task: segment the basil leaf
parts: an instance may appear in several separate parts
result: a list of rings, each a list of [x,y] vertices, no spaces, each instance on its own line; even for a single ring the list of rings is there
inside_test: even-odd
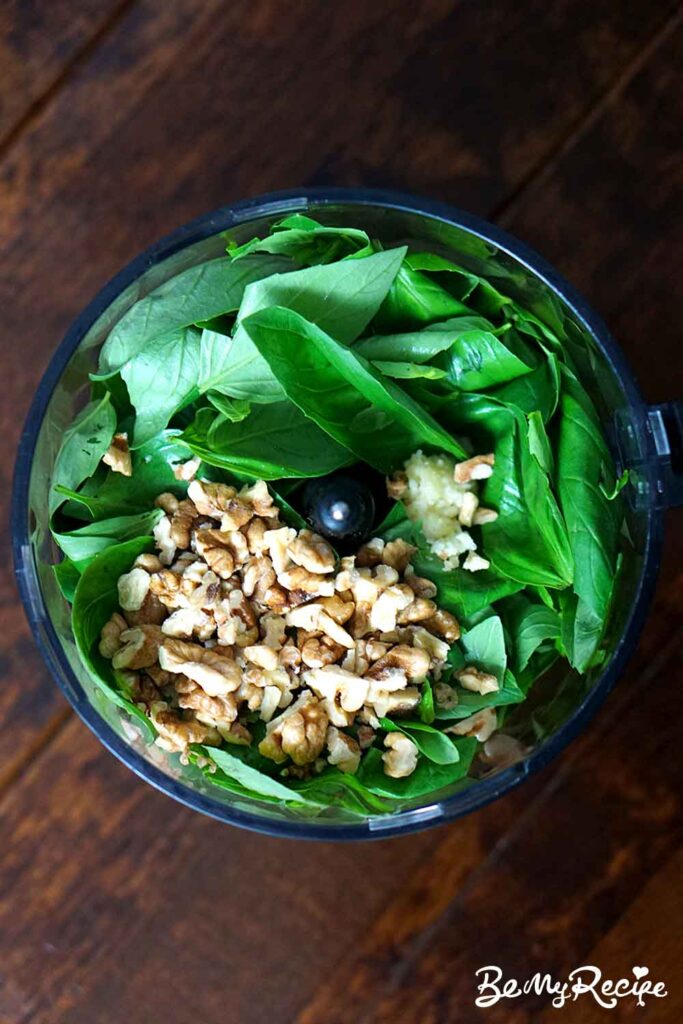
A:
[[[222,417],[213,418],[207,433],[203,433],[201,421],[197,420],[182,433],[182,439],[195,454],[200,456],[204,462],[232,471],[267,480],[293,477],[297,478],[321,476],[356,461],[349,451],[336,442],[293,404],[286,401],[255,408],[246,419],[234,423]]]
[[[525,375],[509,382],[493,390],[492,395],[501,402],[515,406],[525,414],[539,413],[544,423],[548,422],[555,412],[559,400],[560,380],[559,362],[552,353],[547,353],[537,368]]]
[[[74,490],[94,472],[109,447],[116,429],[116,416],[108,393],[99,400],[92,402],[83,409],[66,431],[54,465],[49,502],[50,515],[64,502],[64,494],[61,489]]]
[[[373,331],[384,334],[399,331],[408,331],[451,317],[470,314],[471,310],[438,284],[410,266],[407,258],[398,271],[392,284],[373,321]]]
[[[540,411],[534,411],[527,416],[527,440],[530,451],[543,471],[550,475],[554,469],[554,457],[546,429]]]
[[[386,813],[391,809],[389,805],[374,794],[354,775],[342,772],[337,769],[327,769],[320,774],[305,780],[290,780],[289,787],[297,794],[301,794],[323,806],[340,806],[351,812],[365,814],[369,811],[376,813]]]
[[[173,469],[177,464],[186,461],[192,456],[187,446],[179,443],[177,431],[165,431],[132,452],[132,477],[126,477],[103,467],[101,473],[87,481],[80,491],[61,492],[72,499],[66,511],[77,518],[84,518],[88,515],[95,520],[147,512],[153,507],[155,498],[162,492],[169,491],[181,495],[186,491],[187,485],[175,477]]]
[[[396,379],[408,379],[421,378],[434,380],[446,377],[446,371],[437,367],[406,362],[380,361],[374,360],[372,365],[384,375]]]
[[[446,289],[461,301],[467,301],[471,309],[489,318],[498,316],[513,306],[511,299],[504,295],[487,280],[448,259],[433,253],[422,252],[409,254],[407,261],[411,269],[428,272],[436,277],[437,282],[443,282]]]
[[[326,227],[311,219],[303,217],[298,220],[289,218],[274,227],[273,232],[265,238],[256,238],[239,246],[228,246],[228,252],[232,260],[239,260],[249,253],[262,252],[287,256],[301,264],[329,264],[371,244],[366,232],[355,228],[333,227]]]
[[[612,461],[601,431],[598,417],[590,400],[571,373],[565,369],[563,375],[564,390],[561,396],[557,457],[557,484],[560,501],[567,525],[575,564],[574,589],[580,601],[578,620],[581,634],[594,636],[605,622],[611,599],[616,569],[621,510],[619,501],[608,501],[600,487],[604,466],[612,466]],[[575,650],[573,664],[581,671],[586,664],[586,654],[577,655],[575,642],[568,650]]]
[[[429,725],[434,721],[435,715],[434,699],[432,686],[430,681],[427,678],[422,685],[422,691],[420,701],[416,708],[418,716],[422,722]]]
[[[463,634],[459,642],[467,665],[473,665],[495,676],[500,685],[503,678],[507,664],[507,658],[502,621],[498,616],[490,616]]]
[[[267,403],[281,401],[286,395],[245,329],[239,325],[232,337],[212,330],[204,330],[201,337],[197,389],[199,393],[214,391],[244,402]]]
[[[132,306],[111,331],[101,350],[99,363],[101,374],[111,374],[118,370],[160,336],[177,333],[180,329],[238,310],[246,286],[260,278],[287,270],[292,264],[278,257],[260,256],[234,263],[227,257],[219,257],[189,268],[172,277]]]
[[[471,737],[462,738],[458,737],[451,740],[458,751],[459,759],[456,763],[444,765],[436,764],[426,758],[421,757],[414,772],[406,778],[396,779],[386,775],[383,770],[382,754],[380,750],[375,748],[368,750],[362,759],[357,778],[368,790],[381,796],[407,800],[429,794],[435,796],[437,792],[465,778],[467,774],[478,745],[477,740]]]
[[[519,582],[499,575],[491,569],[472,572],[462,569],[458,569],[447,571],[443,569],[443,563],[435,556],[421,548],[411,561],[417,574],[431,579],[437,587],[437,602],[461,619],[467,619],[482,609],[502,598],[519,591],[525,586]],[[394,539],[389,536],[385,539]]]
[[[150,720],[117,686],[116,675],[109,661],[99,653],[98,646],[101,630],[114,612],[120,610],[117,584],[119,576],[129,570],[135,559],[141,553],[152,550],[154,545],[151,537],[140,537],[110,547],[98,554],[84,570],[75,589],[72,613],[72,629],[79,654],[91,677],[107,698],[129,713],[154,738],[156,732]]]
[[[199,372],[201,332],[192,327],[166,334],[151,340],[137,355],[129,360],[121,369],[121,375],[127,386],[131,402],[136,411],[134,431],[134,444],[137,448],[166,428],[173,414],[195,395]]]
[[[81,573],[79,567],[68,557],[51,567],[62,595],[68,603],[73,603],[76,587],[80,579]]]
[[[460,758],[458,748],[451,738],[430,725],[420,722],[410,722],[381,718],[380,725],[387,732],[401,732],[411,739],[423,755],[435,764],[444,765],[457,763]]]
[[[473,437],[478,445],[492,446],[495,453],[494,473],[485,483],[481,494],[482,504],[495,508],[499,514],[495,521],[486,525],[483,531],[485,553],[497,573],[527,585],[562,588],[571,583],[573,570],[572,552],[565,524],[550,486],[549,478],[529,450],[526,420],[519,410],[487,396],[472,393],[459,395],[448,407],[449,423],[457,433]]]
[[[232,422],[239,422],[247,417],[251,410],[251,405],[248,401],[235,399],[229,397],[218,392],[209,391],[206,396],[209,402],[213,405],[215,409]]]
[[[557,611],[548,607],[544,604],[536,604],[523,595],[515,595],[504,602],[502,607],[505,625],[510,638],[513,652],[514,671],[519,676],[528,664],[532,656],[545,641],[557,639],[560,635],[560,616]]]
[[[303,794],[296,794],[278,780],[251,766],[242,758],[223,749],[209,746],[204,746],[205,753],[228,777],[238,782],[253,794],[260,795],[288,802],[311,803]]]
[[[285,274],[278,274],[255,283],[246,289],[238,314],[238,325],[261,309],[282,306],[315,324],[338,341],[350,344],[360,335],[374,315],[385,297],[398,271],[405,252],[405,247],[374,254],[360,259],[343,260],[323,266],[317,266]]]
[[[52,531],[52,536],[66,556],[76,562],[92,558],[100,552],[120,542],[151,534],[154,526],[163,515],[162,509],[154,509],[150,512],[129,516],[123,516],[95,522],[67,532]]]
[[[256,313],[245,322],[245,327],[292,401],[308,416],[345,447],[381,471],[390,472],[421,445],[428,445],[451,452],[458,458],[465,457],[462,447],[396,385],[382,376],[352,350],[339,344],[317,327],[290,310],[275,308]]]

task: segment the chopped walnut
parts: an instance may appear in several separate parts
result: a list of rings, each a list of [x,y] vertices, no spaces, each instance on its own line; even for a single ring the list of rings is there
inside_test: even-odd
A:
[[[158,651],[160,667],[172,673],[182,673],[200,685],[209,696],[219,696],[237,690],[241,681],[241,671],[234,659],[216,650],[208,649],[197,644],[175,639],[166,639]]]
[[[253,518],[246,527],[246,535],[249,551],[253,554],[262,554],[268,550],[268,545],[265,539],[265,534],[268,529],[266,522],[261,518]]]
[[[301,648],[301,657],[303,664],[310,668],[319,668],[337,661],[344,655],[346,648],[326,636],[321,638],[311,637],[304,642]]]
[[[159,646],[163,638],[160,628],[154,625],[143,625],[132,628],[128,628],[120,634],[121,647],[114,654],[112,658],[112,664],[115,669],[128,669],[133,671],[151,666],[157,661]]]
[[[384,744],[387,750],[381,757],[384,764],[384,771],[388,776],[399,779],[407,777],[412,774],[417,766],[418,758],[418,748],[409,737],[399,732],[392,732],[385,735]]]
[[[223,531],[207,528],[195,531],[194,538],[196,549],[212,570],[223,579],[229,579],[235,568],[235,558],[229,540],[229,535]]]
[[[168,516],[164,516],[155,525],[153,529],[153,534],[159,553],[159,558],[163,565],[168,566],[173,562],[177,547],[171,536],[171,521]]]
[[[150,574],[140,567],[134,567],[131,571],[120,576],[117,584],[120,607],[125,611],[138,611],[142,606],[149,591],[150,583]]]
[[[265,669],[276,669],[278,666],[278,656],[276,650],[264,644],[257,644],[244,647],[243,650],[244,657],[253,664]]]
[[[170,535],[177,548],[184,549],[188,548],[190,544],[191,529],[194,521],[197,517],[197,509],[192,501],[186,499],[179,502],[171,517]]]
[[[335,665],[328,665],[320,668],[311,669],[303,673],[302,678],[308,687],[323,699],[326,710],[333,724],[343,726],[351,724],[353,713],[361,708],[365,702],[368,691],[368,680],[355,675]]]
[[[434,598],[437,594],[437,587],[432,581],[416,575],[411,565],[407,565],[405,572],[405,581],[411,588],[417,597],[428,599]]]
[[[375,537],[368,541],[360,547],[356,555],[356,565],[359,567],[375,567],[383,561],[383,554],[385,543],[381,538]]]
[[[195,637],[201,640],[207,640],[216,633],[216,624],[214,619],[200,608],[192,607],[176,609],[162,624],[162,631],[167,636],[175,638],[189,639]]]
[[[488,479],[492,474],[495,461],[495,457],[493,453],[488,454],[476,456],[467,460],[456,464],[454,472],[454,478],[457,483],[463,484],[472,481]]]
[[[440,682],[435,685],[433,690],[435,703],[440,709],[449,710],[456,706],[458,702],[458,698],[457,691],[451,686],[444,682]]]
[[[103,628],[100,644],[119,672],[127,672],[129,692],[158,724],[159,744],[186,757],[188,744],[251,743],[251,734],[243,719],[249,711],[267,725],[260,753],[280,763],[292,758],[292,771],[309,773],[323,769],[322,752],[327,742],[327,761],[350,773],[357,769],[362,751],[372,745],[382,717],[412,713],[422,697],[418,685],[430,673],[438,706],[457,703],[456,690],[438,682],[452,642],[460,635],[457,620],[437,604],[435,584],[416,575],[410,561],[416,549],[402,539],[387,542],[375,537],[335,566],[335,555],[328,542],[308,529],[298,531],[282,524],[267,485],[261,481],[240,489],[193,479],[184,500],[166,492],[155,501],[164,514],[155,527],[157,554],[142,554],[118,582],[121,610]],[[410,759],[400,734],[392,734],[384,756],[394,770],[405,771]],[[341,730],[356,728],[358,739]]]
[[[426,651],[417,647],[413,647],[406,645],[397,645],[389,650],[386,654],[378,659],[367,672],[368,677],[379,680],[383,679],[389,669],[398,668],[405,672],[406,678],[412,681],[424,679],[429,671],[430,665],[430,657]]]
[[[328,762],[337,767],[344,773],[354,774],[358,769],[360,763],[361,749],[359,743],[351,737],[341,731],[334,726],[329,726],[326,735],[326,743],[328,750]]]
[[[479,500],[477,494],[473,491],[467,491],[462,496],[462,501],[458,516],[460,523],[464,526],[471,527],[473,523],[473,519],[479,504]]]
[[[237,717],[237,703],[233,694],[224,694],[220,696],[209,696],[197,682],[182,676],[175,685],[178,696],[178,703],[181,708],[195,711],[197,719],[209,725],[231,725]]]
[[[266,735],[259,745],[259,751],[263,756],[280,763],[290,757],[296,765],[304,765],[315,761],[324,747],[328,721],[328,716],[320,701],[311,692],[305,692],[284,713],[269,723],[266,730]]]
[[[159,701],[150,706],[150,717],[158,733],[156,741],[157,745],[170,752],[184,752],[192,743],[206,743],[212,732],[211,727],[194,719],[184,719],[176,712],[171,710],[166,702]]]
[[[277,574],[284,572],[291,564],[291,559],[289,555],[289,546],[294,540],[296,536],[296,531],[292,528],[284,526],[277,529],[273,529],[265,531],[263,539],[267,546],[271,560]]]
[[[421,622],[432,618],[438,611],[436,604],[432,600],[420,597],[413,597],[410,603],[397,614],[397,623],[400,625],[405,625],[417,622]]]
[[[398,614],[414,602],[414,595],[410,587],[404,585],[392,585],[383,590],[371,608],[369,619],[370,627],[382,633],[391,631],[396,627]]]
[[[446,733],[450,733],[460,736],[473,736],[482,743],[488,740],[497,727],[497,716],[494,708],[484,708],[472,715],[442,730]]]
[[[309,530],[304,529],[300,531],[298,535],[288,546],[288,553],[291,560],[311,573],[318,574],[324,574],[332,572],[335,566],[335,559],[334,552],[330,544],[319,535]]]
[[[180,481],[190,481],[194,479],[201,465],[201,460],[198,456],[193,458],[173,467],[173,472],[176,479]]]
[[[312,596],[332,596],[335,591],[334,580],[325,577],[318,573],[313,573],[301,566],[296,566],[277,574],[277,580],[286,590],[293,591]]]
[[[163,565],[157,555],[150,553],[143,553],[138,555],[133,564],[134,568],[138,567],[143,569],[149,574],[157,573],[163,570]]]
[[[459,639],[460,635],[460,627],[458,622],[452,614],[443,609],[438,609],[433,616],[423,621],[422,624],[425,629],[451,643]]]
[[[128,437],[127,433],[123,432],[114,434],[111,444],[105,453],[102,458],[102,462],[111,468],[112,472],[118,473],[128,477],[132,477],[132,462],[128,442]]]
[[[468,666],[455,672],[455,677],[463,688],[484,695],[488,693],[499,691],[499,685],[495,676],[480,670],[473,666]]]
[[[111,660],[116,653],[122,646],[121,634],[128,629],[128,624],[121,614],[115,612],[102,629],[99,644],[99,650],[103,657]]]
[[[240,490],[238,497],[252,505],[255,516],[264,517],[278,516],[278,509],[274,505],[272,496],[269,491],[267,484],[263,481],[258,481],[250,486],[246,486]]]
[[[158,598],[152,593],[148,591],[139,609],[132,611],[128,610],[124,611],[124,616],[129,627],[133,627],[141,625],[161,625],[167,617],[168,611]]]
[[[400,573],[405,572],[412,556],[417,550],[415,546],[410,544],[403,539],[399,538],[389,542],[384,547],[382,555],[382,561],[386,564],[392,567]]]
[[[242,589],[247,597],[253,597],[261,603],[265,603],[265,599],[276,580],[275,572],[271,559],[264,555],[249,558],[244,566],[242,576]]]

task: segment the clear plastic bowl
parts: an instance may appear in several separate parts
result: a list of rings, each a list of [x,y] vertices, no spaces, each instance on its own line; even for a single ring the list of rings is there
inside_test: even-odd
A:
[[[551,760],[584,728],[614,686],[635,646],[650,601],[659,563],[667,464],[665,421],[673,407],[653,411],[644,404],[624,357],[601,321],[565,281],[525,246],[493,226],[459,210],[425,199],[374,190],[313,189],[270,194],[215,211],[176,231],[139,256],[107,284],[71,326],[42,379],[25,424],[16,464],[12,525],[16,573],[29,622],[45,661],[73,708],[107,748],[145,780],[186,805],[226,822],[269,834],[300,838],[357,839],[403,834],[457,818],[501,796]],[[59,592],[49,565],[59,559],[48,530],[48,495],[53,464],[63,432],[84,402],[88,373],[94,366],[99,346],[125,310],[178,271],[223,252],[227,236],[240,243],[266,231],[273,222],[292,212],[306,212],[323,222],[361,227],[386,243],[408,240],[452,258],[489,278],[563,334],[582,370],[583,380],[599,410],[618,463],[635,469],[636,485],[629,490],[628,525],[633,541],[609,633],[609,656],[598,675],[582,680],[567,674],[535,699],[537,717],[560,685],[569,697],[563,712],[554,703],[555,730],[540,742],[533,742],[515,762],[419,800],[390,815],[355,816],[334,806],[313,817],[285,807],[241,797],[212,786],[198,771],[147,743],[125,713],[105,700],[81,665],[71,633],[69,607]],[[530,719],[516,726],[533,735],[532,708],[523,711]]]

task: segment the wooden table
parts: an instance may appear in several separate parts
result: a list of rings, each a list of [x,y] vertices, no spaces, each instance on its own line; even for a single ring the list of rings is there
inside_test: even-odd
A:
[[[272,188],[316,184],[389,186],[438,197],[490,217],[533,245],[573,281],[607,320],[629,357],[651,402],[683,395],[679,267],[683,30],[679,3],[648,0],[343,0],[6,0],[0,8],[0,298],[4,386],[0,463],[8,495],[14,448],[32,391],[68,323],[110,274],[157,237],[203,211]],[[640,1018],[630,1003],[607,1013],[584,999],[559,1011],[535,995],[476,1010],[474,970],[490,963],[523,980],[538,970],[559,975],[588,962],[615,979],[644,964],[670,991],[639,1012],[650,1023],[683,1020],[681,670],[682,600],[681,518],[671,515],[659,594],[636,658],[596,721],[562,757],[520,790],[459,823],[403,839],[364,844],[298,844],[241,832],[193,814],[145,785],[111,757],[69,711],[38,656],[18,602],[7,554],[1,579],[0,785],[2,841],[0,876],[0,1021],[4,1024],[285,1024],[407,1024],[629,1021]]]

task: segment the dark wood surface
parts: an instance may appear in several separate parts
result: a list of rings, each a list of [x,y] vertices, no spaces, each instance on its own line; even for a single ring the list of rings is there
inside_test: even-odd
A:
[[[536,247],[583,291],[617,334],[651,402],[683,395],[679,300],[683,29],[679,4],[643,0],[372,1],[278,0],[11,0],[0,6],[0,299],[4,364],[0,471],[6,496],[21,422],[39,377],[69,321],[112,273],[156,237],[205,210],[260,191],[302,184],[384,185],[426,193],[491,217]],[[441,1024],[485,1020],[514,1024],[637,1020],[632,1005],[606,1012],[583,1001],[555,1011],[546,997],[530,996],[485,1010],[474,1009],[476,968],[494,962],[519,979],[593,963],[615,979],[642,963],[668,984],[669,996],[638,1011],[643,1020],[664,1024],[683,1020],[681,681],[683,567],[680,513],[669,518],[661,585],[638,652],[619,686],[589,729],[554,764],[515,793],[458,823],[416,836],[364,845],[295,844],[233,830],[183,809],[142,783],[104,751],[66,707],[34,648],[14,588],[6,544],[0,579],[0,830],[0,1024],[252,1024]]]

